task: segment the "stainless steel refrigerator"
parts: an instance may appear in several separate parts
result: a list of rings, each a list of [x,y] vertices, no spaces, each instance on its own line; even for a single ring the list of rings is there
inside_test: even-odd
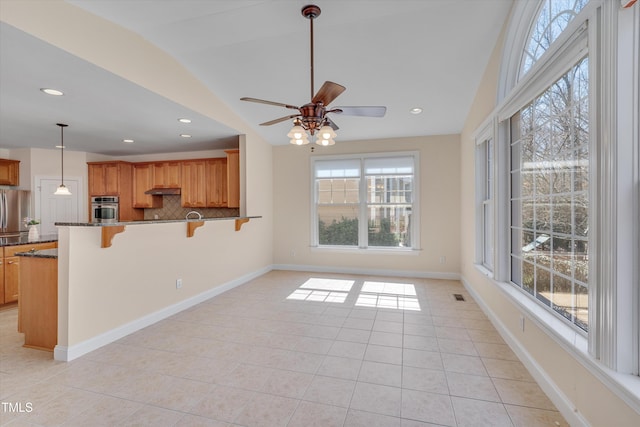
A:
[[[21,232],[26,232],[28,231],[23,222],[24,218],[30,215],[30,191],[22,190],[0,189],[0,236],[17,235]]]

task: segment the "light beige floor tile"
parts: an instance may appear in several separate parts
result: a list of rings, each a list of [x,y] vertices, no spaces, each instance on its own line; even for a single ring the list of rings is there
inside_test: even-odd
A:
[[[117,425],[120,427],[168,427],[176,425],[176,424],[184,414],[178,412],[151,406],[144,406],[122,421]]]
[[[122,399],[104,396],[94,404],[86,408],[78,415],[73,417],[65,423],[65,427],[108,426],[120,425],[129,417],[143,406],[142,404]]]
[[[506,345],[501,336],[494,330],[488,331],[483,330],[479,330],[467,329],[467,333],[471,340],[475,342],[485,343],[500,344]]]
[[[403,325],[402,320],[398,321],[394,321],[382,320],[379,318],[384,314],[379,314],[376,318],[372,329],[373,331],[386,332],[397,334],[403,334]]]
[[[347,410],[346,408],[305,401],[301,401],[298,406],[287,427],[342,427],[344,422]]]
[[[403,389],[402,394],[402,404],[401,417],[424,422],[451,426],[455,426],[455,420],[451,398],[446,395]]]
[[[320,376],[316,376],[307,389],[303,397],[304,400],[330,405],[344,407],[348,407],[352,396],[355,385],[355,381]]]
[[[402,418],[404,419],[401,419],[401,427],[439,427],[442,425],[439,425],[428,423],[423,422],[415,420],[406,419]]]
[[[228,423],[199,416],[193,415],[188,414],[183,416],[175,425],[175,427],[227,427],[230,425]]]
[[[261,391],[269,394],[286,397],[301,399],[313,379],[313,375],[309,374],[285,370],[273,370],[270,377],[266,381]]]
[[[342,341],[335,341],[328,353],[329,356],[344,357],[358,359],[363,359],[367,346],[366,344],[362,343],[358,343]]]
[[[490,377],[534,382],[535,381],[521,362],[495,359],[483,358],[483,362]]]
[[[433,321],[431,316],[423,310],[419,312],[406,312],[404,315],[404,320],[405,328],[410,324],[419,325],[423,325],[427,326],[428,325],[433,326]],[[435,329],[434,334],[435,336]]]
[[[327,354],[334,342],[334,340],[330,339],[310,337],[301,337],[297,339],[297,343],[293,349],[297,351],[304,352],[319,354]]]
[[[402,367],[399,365],[390,364],[368,361],[363,361],[358,377],[358,381],[363,382],[378,384],[396,387],[400,387],[402,384]]]
[[[419,367],[417,368],[435,369],[444,370],[442,359],[442,355],[438,352],[426,351],[410,349],[404,349],[402,362],[404,366]]]
[[[484,365],[479,357],[460,355],[456,354],[442,353],[443,365],[446,372],[455,372],[474,375],[488,376]]]
[[[354,409],[359,410],[396,417],[400,416],[402,397],[402,392],[401,388],[369,383],[358,382],[356,385],[350,407]]]
[[[457,397],[451,397],[453,405],[456,419],[458,427],[512,427],[513,425],[507,412],[501,403],[497,403]]]
[[[342,326],[344,328],[360,329],[365,330],[371,331],[373,327],[374,322],[373,318],[348,317],[344,322]]]
[[[447,372],[446,375],[450,395],[454,396],[470,398],[495,402],[502,402],[490,378],[482,376],[464,374],[452,372]]]
[[[515,427],[544,427],[548,426],[557,427],[569,427],[569,425],[558,411],[553,411],[510,405],[505,405],[505,407],[512,420]]]
[[[216,386],[213,391],[206,395],[188,411],[191,413],[197,415],[222,421],[231,422],[238,416],[246,405],[253,397],[255,392],[233,388],[225,386]]]
[[[462,354],[460,355],[479,356],[473,342],[464,340],[454,340],[442,338],[438,338],[438,342],[439,350],[443,353]]]
[[[339,333],[336,339],[342,341],[346,341],[360,343],[368,343],[371,333],[369,330],[357,329],[346,328],[342,328]]]
[[[386,310],[378,310],[378,311],[374,320],[379,321],[397,322],[402,323],[404,320],[404,314],[402,311],[394,310],[390,311]]]
[[[254,397],[244,408],[234,422],[249,427],[258,427],[263,426],[273,427],[286,426],[298,405],[298,401],[294,399],[266,394],[258,393]]]
[[[427,369],[405,366],[402,372],[402,387],[405,389],[409,389],[429,392],[443,394],[449,394],[446,377],[444,371],[439,370]]]
[[[436,337],[438,338],[456,340],[465,340],[470,341],[471,339],[469,334],[468,334],[466,329],[462,328],[451,327],[441,326],[435,326]]]
[[[88,408],[98,403],[103,396],[98,394],[82,390],[70,389],[62,394],[50,400],[41,407],[34,408],[32,412],[24,414],[21,418],[25,421],[33,423],[37,425],[59,425],[69,421],[80,414]]]
[[[364,357],[364,360],[372,361],[376,362],[396,364],[398,365],[402,364],[403,350],[397,347],[392,347],[369,344],[367,347]]]
[[[517,361],[518,359],[514,352],[510,348],[507,344],[498,344],[478,342],[474,342],[474,345],[477,351],[478,355],[484,358],[488,358],[506,360],[512,360]]]
[[[435,328],[432,324],[422,323],[406,323],[405,321],[403,333],[409,335],[414,335],[432,337],[436,336]]]
[[[318,375],[326,376],[351,380],[356,380],[363,362],[358,359],[353,359],[341,357],[327,356],[322,363],[317,372]]]
[[[245,364],[240,364],[226,376],[220,379],[218,383],[226,386],[256,391],[263,389],[266,382],[273,372],[273,369],[261,366]]]
[[[361,411],[350,409],[347,414],[346,421],[345,419],[344,427],[401,427],[401,419],[396,417]]]
[[[439,351],[438,339],[433,336],[409,335],[405,334],[403,338],[403,347],[405,348],[418,350],[431,351]]]
[[[498,392],[503,403],[553,411],[557,410],[553,404],[536,383],[494,378],[492,380]]]
[[[394,333],[375,331],[375,330],[371,332],[369,340],[369,344],[374,345],[386,346],[393,347],[402,347],[403,343],[403,337],[401,333]]]

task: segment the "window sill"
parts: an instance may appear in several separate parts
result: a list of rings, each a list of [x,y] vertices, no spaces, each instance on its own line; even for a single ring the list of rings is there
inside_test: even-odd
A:
[[[616,372],[606,367],[592,357],[588,351],[588,340],[586,336],[573,328],[528,297],[525,293],[511,284],[494,280],[491,272],[479,265],[474,265],[478,271],[489,278],[496,287],[520,308],[530,321],[542,330],[566,351],[573,356],[583,367],[589,371],[614,393],[632,408],[640,412],[640,377],[635,375]]]
[[[316,252],[325,252],[349,254],[371,254],[394,255],[401,255],[405,256],[409,255],[420,255],[421,249],[403,248],[388,249],[384,248],[366,248],[366,249],[354,247],[326,246],[311,246],[311,251]]]

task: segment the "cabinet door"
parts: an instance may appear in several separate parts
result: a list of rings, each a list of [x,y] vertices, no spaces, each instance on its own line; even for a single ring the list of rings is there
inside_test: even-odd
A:
[[[206,161],[206,197],[207,207],[227,207],[227,160],[224,158],[219,158],[215,159],[210,159]]]
[[[186,161],[182,162],[182,180],[181,203],[183,207],[206,207],[206,193],[205,189],[206,185],[205,181],[206,173],[205,160],[195,160],[193,161]]]
[[[20,161],[11,160],[5,159],[0,159],[0,185],[17,186],[19,185],[19,165]]]
[[[104,164],[103,168],[105,192],[104,194],[107,195],[118,196],[120,191],[120,173],[118,164]]]
[[[152,195],[145,194],[145,192],[153,187],[153,164],[136,164],[133,168],[133,208],[154,208],[154,199]]]
[[[228,184],[227,182],[228,190],[228,208],[240,208],[240,173],[239,150],[226,150],[227,158],[227,174]]]
[[[4,297],[5,293],[4,286],[5,282],[4,267],[4,263],[5,263],[4,259],[5,258],[0,255],[0,303],[4,303]]]
[[[106,195],[105,190],[104,170],[103,165],[97,164],[88,164],[89,190],[89,196],[95,196]]]
[[[16,256],[4,258],[5,279],[4,288],[4,303],[14,302],[18,300],[20,273],[20,259]]]
[[[153,188],[181,188],[181,162],[162,162],[153,164]]]

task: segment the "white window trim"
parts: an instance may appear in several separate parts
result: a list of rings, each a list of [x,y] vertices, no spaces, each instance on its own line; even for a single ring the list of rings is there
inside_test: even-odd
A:
[[[311,215],[310,219],[311,233],[311,248],[315,251],[328,251],[336,253],[358,253],[381,254],[416,254],[421,251],[420,232],[421,213],[420,204],[420,158],[419,151],[396,151],[392,152],[368,153],[337,155],[310,156],[310,191]],[[411,232],[412,248],[351,247],[324,245],[319,245],[319,241],[317,222],[317,206],[315,184],[315,162],[324,160],[361,159],[361,172],[364,159],[369,158],[400,157],[414,157],[414,175],[412,215],[414,219]],[[360,184],[360,194],[366,194],[366,182],[364,175],[361,175]],[[365,227],[364,231],[360,231],[366,237],[366,222],[363,226],[363,221],[359,221],[361,227]],[[364,203],[360,203],[361,209],[366,205]],[[362,217],[362,211],[359,216]]]
[[[488,123],[484,123],[476,133],[475,139],[476,147],[476,187],[475,191],[476,197],[476,235],[475,260],[476,264],[484,269],[487,276],[493,277],[496,255],[496,175],[496,146],[495,129],[496,123],[492,116]],[[490,141],[493,146],[491,163],[493,175],[491,178],[492,187],[491,191],[492,197],[488,202],[486,198],[487,163],[486,146]],[[492,215],[492,227],[491,233],[488,237],[485,229],[483,208],[485,204],[490,204]],[[492,259],[492,265],[487,265],[485,261],[486,239],[491,239],[493,248]]]

